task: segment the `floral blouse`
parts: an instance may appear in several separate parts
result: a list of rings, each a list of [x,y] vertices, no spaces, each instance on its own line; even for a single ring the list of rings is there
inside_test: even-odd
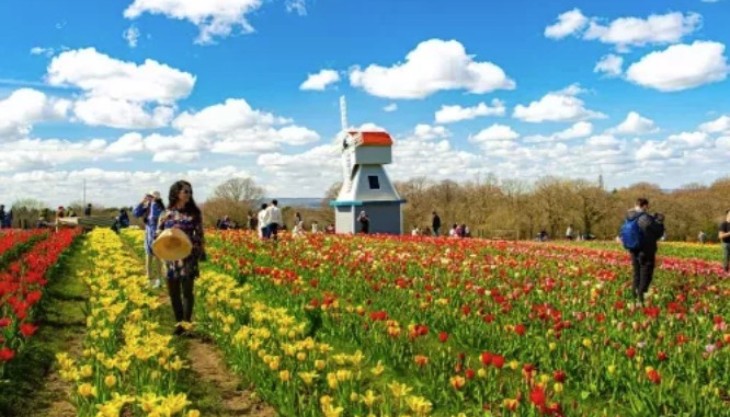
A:
[[[193,279],[199,277],[199,261],[203,259],[205,255],[204,250],[204,235],[202,219],[196,220],[190,215],[175,209],[165,211],[160,217],[157,230],[158,237],[163,230],[173,228],[177,228],[183,231],[190,239],[193,247],[190,255],[182,260],[166,262],[168,279]]]

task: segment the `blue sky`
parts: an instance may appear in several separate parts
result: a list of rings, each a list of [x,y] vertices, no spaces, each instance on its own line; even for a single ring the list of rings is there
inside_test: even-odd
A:
[[[11,0],[0,3],[0,57],[0,125],[0,174],[13,180],[0,186],[0,200],[34,197],[55,204],[77,199],[79,181],[86,179],[94,199],[103,204],[119,204],[150,188],[163,189],[178,177],[190,178],[204,196],[216,184],[232,176],[250,175],[276,196],[320,196],[338,177],[338,156],[329,145],[339,130],[338,97],[347,96],[351,125],[386,128],[396,139],[391,177],[402,180],[414,177],[468,179],[487,174],[530,181],[546,175],[593,179],[602,171],[611,187],[647,180],[668,188],[695,181],[707,183],[725,174],[722,164],[730,152],[730,99],[727,78],[728,2],[678,1],[607,2],[583,1],[481,1],[211,0],[204,6],[193,0],[124,0],[119,2]],[[309,75],[324,71],[340,80],[312,89],[302,88]],[[454,117],[435,116],[442,106],[459,106]],[[607,56],[612,63],[599,72],[596,65]]]

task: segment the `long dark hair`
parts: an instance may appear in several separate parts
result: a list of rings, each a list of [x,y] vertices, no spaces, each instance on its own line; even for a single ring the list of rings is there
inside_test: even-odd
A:
[[[179,199],[178,197],[181,190],[186,187],[190,189],[191,191],[189,200],[181,211],[192,216],[194,220],[201,221],[202,219],[201,211],[195,203],[192,192],[192,186],[189,182],[182,180],[176,182],[171,186],[169,194],[169,202],[168,209],[174,209],[177,205]]]

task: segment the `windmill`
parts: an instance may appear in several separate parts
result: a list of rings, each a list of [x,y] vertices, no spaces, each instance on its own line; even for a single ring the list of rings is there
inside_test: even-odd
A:
[[[364,209],[370,219],[370,229],[372,233],[402,234],[402,204],[406,202],[401,199],[383,167],[392,162],[392,150],[393,140],[386,131],[362,130],[348,127],[346,103],[344,96],[340,99],[342,131],[337,135],[336,141],[340,154],[343,179],[342,186],[336,200],[329,203],[335,209],[336,229],[338,233],[357,233],[357,217]]]

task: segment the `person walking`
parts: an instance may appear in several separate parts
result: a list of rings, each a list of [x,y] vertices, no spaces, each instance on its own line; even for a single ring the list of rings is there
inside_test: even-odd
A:
[[[432,211],[432,228],[434,236],[438,237],[439,235],[440,230],[441,226],[441,220],[436,211]]]
[[[268,220],[269,222],[268,209],[267,211],[268,206],[265,202],[261,206],[261,210],[259,211],[257,216],[258,220],[258,229],[259,237],[265,239],[269,238],[268,231]]]
[[[625,222],[621,229],[621,239],[624,246],[631,253],[633,272],[633,291],[638,304],[643,306],[645,294],[648,290],[653,278],[656,254],[658,249],[657,242],[664,234],[665,228],[663,223],[664,216],[658,213],[654,215],[648,214],[649,202],[646,198],[639,198],[636,202],[636,206],[628,212]]]
[[[133,215],[137,218],[142,218],[145,228],[145,233],[146,273],[150,286],[155,289],[160,287],[163,272],[161,261],[153,254],[152,245],[155,239],[158,224],[160,216],[165,209],[164,204],[158,191],[151,191],[145,195],[141,202],[134,208]],[[89,214],[85,213],[86,217],[90,215],[90,205],[86,207]]]
[[[730,210],[726,210],[726,216],[725,220],[720,224],[719,229],[718,237],[721,242],[723,249],[723,268],[726,273],[730,272]]]
[[[367,234],[369,233],[370,220],[365,210],[362,210],[359,215],[357,219],[360,225],[360,233]]]
[[[90,217],[92,214],[92,205],[93,204],[89,203],[84,210],[84,214],[86,217]],[[159,192],[156,193],[159,195]]]
[[[278,202],[275,198],[267,209],[268,213],[268,226],[269,236],[276,240],[278,239],[278,230],[284,226],[284,224],[281,211],[278,207]]]
[[[186,258],[176,261],[166,262],[168,292],[177,324],[173,334],[178,335],[185,333],[183,322],[191,322],[194,305],[194,280],[200,275],[199,262],[205,259],[205,244],[201,209],[196,204],[193,197],[193,189],[189,182],[181,180],[173,184],[170,189],[168,209],[160,216],[157,231],[158,235],[167,229],[177,228],[186,234],[192,243],[192,251]]]
[[[570,240],[571,242],[574,238],[574,235],[573,226],[571,223],[566,230],[565,235],[566,240]]]
[[[700,231],[698,234],[698,242],[701,244],[705,244],[707,239],[707,236],[705,232],[704,231]]]

